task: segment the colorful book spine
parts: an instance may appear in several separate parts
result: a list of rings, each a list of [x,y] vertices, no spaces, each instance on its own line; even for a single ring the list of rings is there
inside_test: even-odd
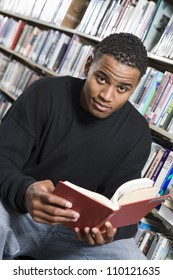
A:
[[[169,188],[171,188],[171,184],[170,183],[170,187],[168,188],[169,184],[173,178],[173,163],[166,177],[165,178],[165,179],[162,184],[160,189],[159,194],[162,195],[169,193],[170,189]]]
[[[142,101],[138,109],[141,114],[144,115],[145,115],[147,110],[155,95],[162,81],[164,73],[160,71],[157,71],[154,76],[149,87],[150,88],[147,88],[146,92]]]
[[[166,149],[162,157],[162,158],[157,167],[151,178],[154,182],[155,182],[164,164],[170,152],[170,149]]]

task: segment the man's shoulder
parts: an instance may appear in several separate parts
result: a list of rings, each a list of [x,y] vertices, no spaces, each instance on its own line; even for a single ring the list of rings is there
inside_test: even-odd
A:
[[[137,125],[142,125],[146,127],[150,126],[149,125],[147,121],[143,115],[128,101],[127,104],[126,104],[129,109],[129,115],[133,123]]]
[[[49,88],[50,89],[58,86],[65,86],[72,85],[76,83],[76,84],[81,82],[81,79],[70,76],[60,76],[56,77],[46,76],[48,77],[43,77],[39,79],[33,83],[32,83],[30,87],[33,88],[37,87],[36,88],[44,86],[45,88]]]
[[[39,100],[45,99],[45,100],[53,98],[54,99],[64,98],[69,94],[74,91],[74,88],[79,88],[79,85],[81,85],[81,79],[72,77],[70,76],[65,76],[55,77],[47,76],[49,77],[44,77],[39,79],[26,88],[23,94],[22,93],[24,101],[25,100],[29,98],[38,99],[39,97]]]

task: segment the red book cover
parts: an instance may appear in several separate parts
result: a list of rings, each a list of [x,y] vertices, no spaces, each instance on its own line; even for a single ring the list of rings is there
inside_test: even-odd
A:
[[[69,227],[73,227],[72,228],[76,226],[81,228],[82,230],[85,226],[92,227],[95,223],[95,225],[102,224],[103,219],[106,220],[108,216],[112,213],[112,209],[111,208],[99,203],[94,199],[82,193],[78,190],[73,189],[64,182],[60,181],[56,187],[53,193],[61,197],[66,199],[72,203],[73,204],[72,209],[79,213],[80,213],[80,217],[77,222],[70,222],[66,223]],[[94,196],[94,191],[93,194]]]
[[[154,208],[167,198],[170,195],[166,195],[161,197],[156,197],[158,191],[158,187],[151,187],[151,181],[153,185],[153,181],[147,178],[141,178],[124,183],[130,187],[134,181],[141,182],[145,182],[145,186],[148,182],[148,187],[142,187],[138,190],[134,190],[131,186],[131,191],[127,190],[127,188],[119,193],[121,197],[120,198],[118,203],[116,202],[117,198],[116,193],[114,196],[114,203],[110,200],[104,196],[88,190],[82,188],[74,185],[66,181],[64,182],[60,181],[54,189],[53,193],[61,197],[66,199],[72,203],[72,209],[76,211],[81,215],[77,222],[67,222],[66,225],[72,228],[78,227],[82,230],[85,226],[92,227],[97,227],[99,228],[103,226],[105,222],[109,220],[115,228],[137,223],[148,213]]]
[[[10,47],[11,50],[15,50],[14,49],[19,39],[23,29],[25,25],[25,23],[21,20],[20,19],[17,25],[17,29],[16,27],[15,34],[14,33],[13,37]]]

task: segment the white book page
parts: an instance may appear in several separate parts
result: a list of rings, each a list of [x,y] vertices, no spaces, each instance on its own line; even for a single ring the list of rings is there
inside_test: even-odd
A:
[[[136,191],[137,190],[153,187],[154,181],[148,178],[138,178],[140,179],[135,179],[127,182],[122,185],[118,188],[113,196],[112,195],[111,201],[115,204],[116,204],[118,200],[126,194],[132,192]]]

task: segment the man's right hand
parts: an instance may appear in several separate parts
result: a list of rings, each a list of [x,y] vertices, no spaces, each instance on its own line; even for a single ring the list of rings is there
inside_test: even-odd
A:
[[[54,187],[53,183],[49,180],[45,180],[43,181],[39,181],[34,183],[29,186],[25,193],[24,200],[23,199],[24,206],[28,212],[32,217],[34,221],[51,225],[55,225],[61,223],[72,221],[77,221],[80,215],[76,212],[70,209],[73,205],[68,201],[52,193],[54,189]]]

